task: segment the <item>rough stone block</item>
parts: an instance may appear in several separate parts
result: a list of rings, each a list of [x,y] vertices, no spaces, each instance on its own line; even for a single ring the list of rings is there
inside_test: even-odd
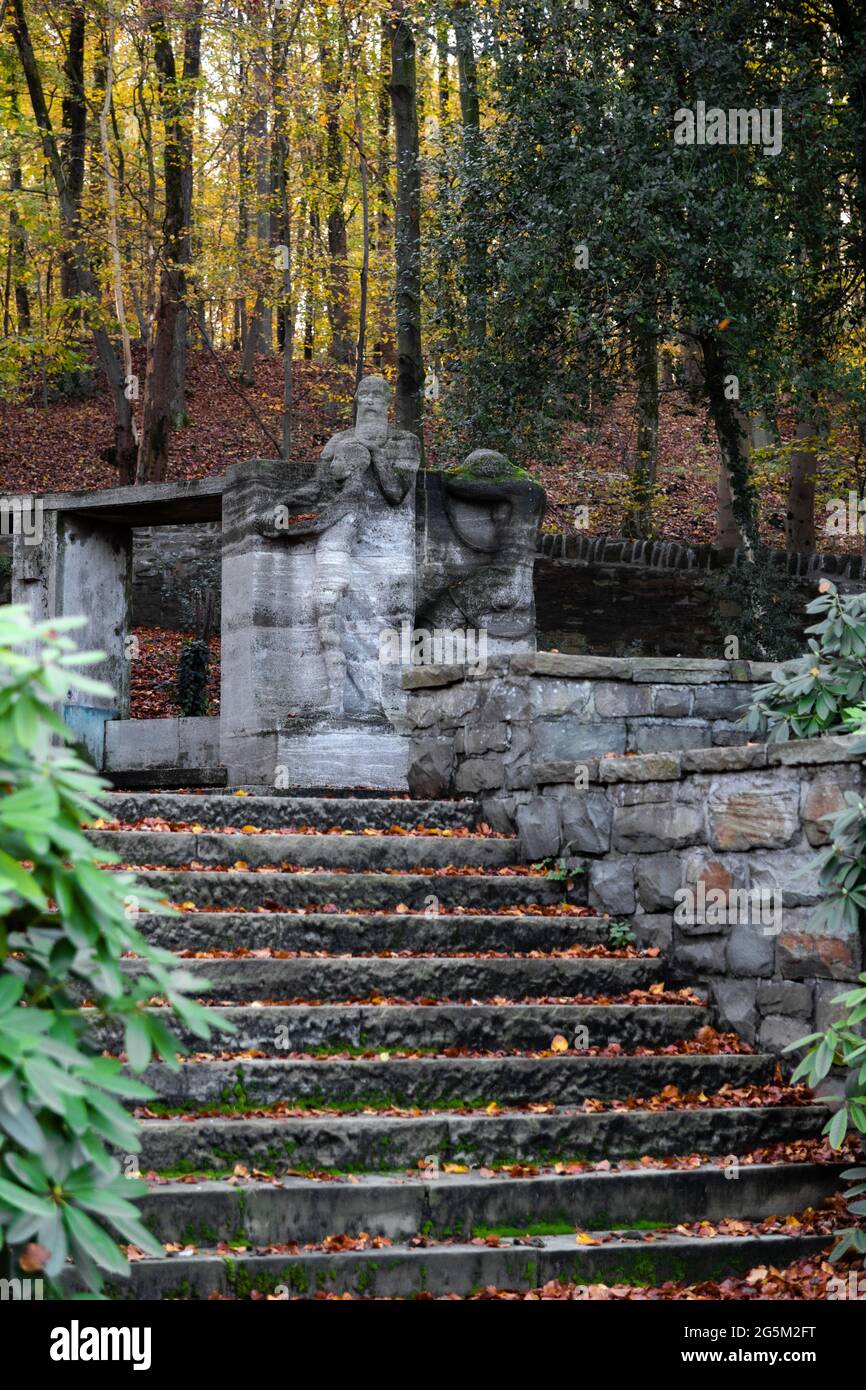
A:
[[[806,1019],[811,1018],[813,1006],[813,990],[811,984],[775,979],[759,980],[757,988],[757,1001],[759,1012],[763,1015],[773,1014]]]
[[[823,894],[818,882],[818,868],[817,857],[800,847],[776,852],[762,851],[747,855],[750,887],[760,889],[763,893],[774,895],[773,900],[788,908],[808,906],[819,901]]]
[[[508,730],[504,723],[490,723],[486,722],[478,724],[467,724],[462,732],[464,736],[463,745],[465,753],[470,756],[492,751],[503,752],[509,747]]]
[[[831,933],[824,927],[815,927],[811,919],[813,915],[806,908],[785,913],[783,929],[777,939],[777,971],[786,979],[806,979],[815,977],[827,979],[855,981],[861,968],[861,953],[859,939],[852,933]]]
[[[719,1026],[723,1030],[734,1030],[747,1042],[752,1044],[756,1041],[757,1027],[756,998],[756,981],[740,979],[738,980],[714,980],[712,986],[712,996],[717,1009]]]
[[[478,707],[479,716],[489,720],[511,722],[528,720],[531,714],[530,691],[528,685],[510,680],[497,680],[483,687],[483,698]]]
[[[628,720],[628,751],[640,754],[650,754],[661,751],[680,750],[709,744],[711,732],[709,724],[693,720],[682,720],[672,721],[648,721]]]
[[[810,844],[817,847],[827,844],[830,839],[830,824],[824,817],[836,815],[844,806],[844,787],[837,781],[825,775],[811,783],[804,784],[801,797],[801,815],[805,834]],[[840,768],[840,772],[848,770]]]
[[[652,713],[659,718],[685,718],[692,714],[695,693],[691,687],[681,686],[660,686],[652,689]],[[644,713],[650,711],[636,710],[629,710],[628,713]],[[636,689],[642,691],[639,685]]]
[[[754,848],[783,848],[799,837],[799,788],[794,778],[785,779],[777,774],[757,772],[728,778],[718,778],[710,787],[707,808],[708,841],[715,849],[744,850]]]
[[[520,838],[521,858],[530,862],[555,856],[559,853],[562,842],[559,805],[552,797],[536,797],[516,808],[516,820]]]
[[[613,809],[605,793],[600,791],[586,791],[578,793],[562,804],[562,839],[564,846],[574,852],[590,854],[603,854],[609,852]]]
[[[742,746],[705,748],[684,750],[682,754],[682,768],[684,772],[695,772],[738,771],[765,767],[767,763],[766,744],[746,744]]]
[[[802,1019],[791,1018],[785,1015],[771,1014],[762,1019],[759,1030],[758,1039],[760,1050],[778,1055],[783,1053],[789,1045],[798,1041],[809,1031]],[[795,1054],[788,1054],[788,1060],[792,1065],[796,1060]]]
[[[726,970],[725,953],[725,939],[704,937],[698,940],[685,939],[679,935],[679,930],[675,928],[674,939],[674,963],[680,972],[689,975],[725,974]]]
[[[726,951],[726,961],[729,972],[735,976],[760,976],[769,977],[773,973],[775,962],[775,936],[765,934],[764,930],[759,924],[751,923],[736,924],[731,928]]]
[[[823,1031],[833,1022],[837,1020],[846,1010],[836,1001],[850,989],[850,985],[844,985],[838,982],[819,979],[814,982],[814,1031]]]
[[[592,864],[589,868],[589,905],[611,914],[632,914],[635,909],[634,873],[631,861],[627,859],[610,859]]]
[[[805,740],[793,740],[786,743],[768,745],[768,762],[772,765],[792,766],[854,761],[862,761],[862,752],[857,750],[862,743],[862,736],[858,734],[850,735],[835,735]]]
[[[493,753],[483,756],[468,758],[459,765],[455,778],[455,787],[458,792],[470,794],[491,790],[504,785],[505,779],[505,769],[502,757]]]
[[[710,741],[714,747],[740,747],[749,743],[749,733],[728,721],[718,721],[712,724],[710,734]]]
[[[594,683],[594,706],[597,715],[602,718],[648,715],[652,713],[652,688],[637,686],[630,682],[601,682]]]
[[[659,753],[648,753],[638,758],[618,757],[600,759],[598,765],[598,778],[601,783],[675,781],[680,777],[680,758],[676,752],[663,752]]]
[[[682,881],[682,865],[679,857],[671,854],[641,855],[635,866],[638,899],[642,907],[648,912],[655,912],[661,909],[671,909],[674,905],[674,896]]]
[[[685,847],[699,842],[703,833],[703,818],[699,810],[676,803],[660,807],[651,803],[641,806],[615,808],[613,823],[613,846],[618,850],[643,854]]]
[[[630,679],[634,664],[630,659],[575,655],[545,652],[516,653],[511,657],[510,668],[513,673],[566,678],[589,679]]]
[[[635,937],[636,945],[641,949],[658,948],[666,952],[672,946],[673,920],[670,914],[660,913],[639,913],[632,918],[630,925]]]
[[[742,686],[729,684],[718,686],[701,686],[694,690],[694,711],[695,716],[713,720],[735,720],[740,717],[748,701],[748,693]]]
[[[412,740],[408,773],[409,790],[412,796],[421,799],[435,799],[448,795],[451,789],[454,764],[454,748],[452,740],[445,738],[428,738]]]
[[[533,681],[530,686],[530,703],[533,717],[538,718],[570,714],[592,719],[594,684],[588,681],[546,679]]]
[[[624,722],[608,721],[585,722],[575,715],[565,715],[558,718],[541,718],[534,724],[533,737],[536,762],[541,762],[571,759],[579,762],[589,758],[611,752],[620,754],[625,748],[626,729]]]

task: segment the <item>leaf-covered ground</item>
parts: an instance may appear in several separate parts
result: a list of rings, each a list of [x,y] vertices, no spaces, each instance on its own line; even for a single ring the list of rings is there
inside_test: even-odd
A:
[[[244,389],[237,384],[238,355],[226,349],[214,355],[201,350],[190,352],[188,376],[188,426],[171,436],[169,479],[198,479],[223,473],[229,464],[257,457],[274,457],[281,430],[282,363],[275,355],[258,359],[255,386]],[[0,487],[7,492],[43,492],[101,488],[117,485],[116,471],[107,457],[113,440],[111,402],[97,377],[95,392],[89,398],[45,403],[40,393],[2,406],[0,413]],[[574,532],[576,507],[589,507],[589,534],[622,532],[624,491],[637,442],[634,394],[625,391],[609,405],[593,431],[576,422],[565,429],[552,461],[541,463],[532,471],[547,489],[548,503],[547,529]],[[698,542],[714,540],[718,449],[705,412],[678,389],[661,393],[656,527],[659,535]],[[350,369],[314,362],[295,362],[293,374],[293,459],[314,460],[328,438],[350,420],[352,383]],[[782,544],[785,506],[781,478],[761,470],[759,478],[764,534],[769,543]],[[856,484],[856,448],[842,442],[822,470],[818,499]],[[432,467],[455,462],[437,449],[435,424],[428,407],[427,460]],[[862,538],[822,538],[820,549],[862,548]],[[783,409],[779,421],[783,439],[791,435],[791,420]],[[143,381],[143,362],[136,365]]]

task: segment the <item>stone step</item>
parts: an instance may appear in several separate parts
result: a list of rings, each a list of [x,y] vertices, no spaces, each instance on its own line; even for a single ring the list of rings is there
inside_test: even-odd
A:
[[[478,837],[450,838],[421,835],[271,835],[142,831],[88,831],[88,838],[99,849],[119,856],[121,862],[137,865],[183,865],[195,862],[230,867],[238,861],[250,866],[293,865],[328,868],[346,868],[367,872],[395,868],[409,872],[416,867],[445,867],[449,865],[497,868],[515,863],[518,858],[517,840]]]
[[[524,951],[563,949],[578,943],[587,945],[608,944],[610,925],[608,919],[567,915],[547,916],[419,913],[350,915],[346,913],[287,913],[254,911],[247,913],[218,912],[159,915],[139,913],[134,926],[153,944],[170,950],[271,949],[358,953],[407,949],[445,953],[462,950]]]
[[[440,1162],[469,1162],[477,1165],[556,1162],[561,1159],[592,1162],[691,1154],[740,1155],[774,1144],[819,1137],[831,1111],[818,1104],[806,1106],[766,1105],[668,1109],[617,1109],[589,1113],[560,1110],[549,1113],[505,1112],[497,1115],[448,1113],[407,1116],[356,1114],[277,1118],[222,1118],[145,1120],[142,1124],[141,1171],[176,1172],[222,1172],[240,1162],[251,1168],[280,1172],[288,1168],[380,1171],[414,1167],[420,1159],[437,1156]]]
[[[406,1245],[342,1253],[316,1252],[261,1256],[240,1254],[229,1257],[203,1251],[188,1257],[137,1260],[132,1264],[130,1281],[114,1286],[115,1297],[142,1300],[205,1298],[215,1291],[246,1298],[253,1289],[266,1293],[281,1286],[293,1297],[307,1297],[319,1290],[350,1292],[361,1296],[410,1297],[415,1293],[464,1295],[487,1286],[521,1290],[537,1287],[555,1279],[583,1284],[632,1282],[653,1286],[674,1279],[692,1282],[720,1278],[764,1264],[780,1267],[802,1257],[818,1255],[832,1246],[832,1238],[799,1234],[708,1238],[700,1239],[672,1233],[654,1239],[615,1237],[597,1245],[577,1245],[574,1234],[543,1238],[539,1247],[505,1244],[498,1248],[481,1245],[457,1244],[412,1248]]]
[[[306,1000],[339,1001],[380,996],[487,999],[497,995],[517,999],[528,996],[583,994],[621,994],[663,981],[663,965],[659,958],[554,957],[548,958],[379,957],[281,958],[182,959],[183,968],[210,981],[209,998],[244,1002]],[[146,962],[125,960],[122,967],[131,974],[147,972]]]
[[[767,1083],[775,1072],[775,1058],[762,1055],[666,1055],[627,1057],[558,1055],[546,1058],[514,1057],[459,1058],[441,1057],[337,1060],[239,1059],[182,1063],[176,1072],[163,1063],[151,1064],[142,1075],[164,1106],[190,1110],[220,1107],[245,1110],[281,1103],[321,1108],[334,1103],[346,1108],[421,1107],[446,1103],[451,1107],[463,1105],[554,1103],[565,1105],[596,1097],[610,1099],[654,1095],[670,1085],[682,1091],[716,1091],[724,1082],[736,1087]]]
[[[408,798],[362,797],[235,796],[218,794],[188,795],[170,793],[114,792],[102,797],[106,817],[128,822],[155,817],[170,821],[213,827],[254,825],[263,829],[285,829],[292,826],[306,826],[321,830],[337,827],[359,831],[367,828],[388,829],[394,824],[409,829],[421,826],[474,829],[481,817],[481,808],[475,800],[445,801],[412,800]]]
[[[252,908],[274,904],[287,908],[333,904],[339,909],[371,908],[382,912],[402,904],[419,912],[437,906],[464,906],[480,913],[486,908],[523,907],[532,904],[555,905],[566,900],[565,884],[542,875],[449,874],[317,873],[275,873],[167,871],[141,869],[136,873],[139,880],[173,903],[192,902],[196,907]]]
[[[694,1034],[707,1020],[709,1011],[695,1006],[647,1005],[519,1005],[365,1006],[320,1004],[315,1006],[225,1007],[214,1011],[233,1023],[236,1031],[220,1043],[235,1051],[256,1050],[278,1057],[283,1053],[322,1049],[335,1053],[345,1048],[440,1051],[448,1047],[466,1047],[487,1051],[510,1048],[540,1050],[549,1048],[553,1038],[562,1034],[573,1046],[578,1028],[586,1028],[588,1041],[582,1045],[592,1047],[618,1043],[624,1048],[667,1045]],[[186,1053],[199,1052],[203,1045],[199,1036],[179,1023],[171,1027]],[[122,1048],[123,1027],[99,1029],[100,1044],[113,1052]]]
[[[159,1241],[211,1246],[216,1240],[241,1241],[255,1247],[287,1242],[321,1242],[328,1234],[369,1235],[404,1241],[423,1231],[435,1238],[468,1237],[491,1230],[520,1233],[544,1226],[607,1230],[641,1221],[667,1225],[704,1220],[715,1223],[725,1218],[759,1221],[770,1215],[784,1216],[819,1206],[840,1188],[843,1164],[782,1163],[742,1166],[735,1181],[723,1168],[710,1164],[687,1170],[646,1169],[612,1173],[580,1173],[517,1178],[449,1174],[421,1177],[367,1175],[328,1181],[290,1177],[274,1182],[173,1182],[153,1187],[140,1203],[143,1219]]]

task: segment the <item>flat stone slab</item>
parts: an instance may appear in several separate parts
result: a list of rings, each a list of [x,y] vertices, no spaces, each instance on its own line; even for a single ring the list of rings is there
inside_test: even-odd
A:
[[[400,1246],[335,1254],[327,1252],[259,1256],[239,1254],[230,1258],[205,1253],[162,1260],[143,1258],[132,1264],[129,1285],[117,1287],[116,1296],[140,1299],[182,1298],[194,1286],[197,1298],[216,1291],[244,1295],[251,1287],[263,1291],[281,1287],[290,1298],[311,1296],[316,1290],[349,1291],[362,1296],[409,1296],[413,1293],[462,1294],[489,1286],[525,1290],[555,1279],[583,1284],[632,1280],[656,1285],[671,1279],[706,1280],[765,1264],[780,1267],[806,1255],[817,1255],[833,1243],[827,1236],[783,1235],[697,1239],[675,1234],[660,1236],[654,1241],[616,1238],[597,1245],[576,1245],[573,1235],[541,1238],[538,1247],[505,1243],[501,1247],[444,1245],[419,1248]]]
[[[648,988],[663,977],[661,960],[653,958],[556,957],[547,959],[434,957],[340,957],[301,959],[260,958],[183,960],[183,968],[210,980],[209,998],[241,1001],[307,999],[340,1001],[374,996],[475,998],[581,994],[623,994],[634,988]],[[122,967],[129,974],[148,973],[144,963],[125,959]],[[263,1015],[259,1037],[270,1026]]]
[[[285,786],[301,788],[379,788],[385,790],[408,789],[409,740],[401,735],[384,732],[348,728],[317,734],[278,734],[276,763],[281,770],[281,779]]]
[[[212,828],[252,824],[262,829],[284,829],[294,826],[307,826],[322,830],[336,826],[359,831],[370,828],[386,829],[394,824],[410,829],[425,824],[442,828],[475,828],[481,816],[481,808],[476,800],[434,801],[375,796],[367,797],[267,795],[269,796],[152,794],[141,792],[107,794],[101,799],[106,817],[128,822],[154,817]]]
[[[299,913],[216,913],[138,914],[135,927],[154,944],[170,950],[202,950],[248,948],[357,953],[400,949],[427,950],[443,954],[463,950],[494,950],[506,952],[563,949],[576,944],[607,944],[609,933],[609,920],[596,917],[462,914],[385,913],[364,915]]]
[[[158,871],[142,869],[137,871],[137,880],[154,888],[160,896],[178,904],[189,901],[199,907],[213,906],[227,908],[270,906],[310,908],[332,904],[338,909],[392,910],[403,904],[408,909],[436,911],[437,905],[465,907],[470,910],[483,911],[485,907],[556,905],[567,897],[564,884],[541,875],[505,877],[492,873],[459,875],[435,874],[335,873],[308,871],[294,873],[210,872]]]
[[[423,1107],[432,1103],[527,1104],[554,1099],[563,1105],[601,1096],[612,1099],[655,1095],[668,1085],[683,1091],[716,1091],[724,1082],[734,1087],[769,1083],[775,1070],[775,1058],[768,1055],[668,1055],[629,1057],[587,1057],[560,1055],[548,1058],[393,1058],[388,1060],[316,1061],[253,1059],[193,1063],[183,1062],[176,1073],[162,1063],[152,1064],[140,1075],[143,1082],[152,1087],[162,1104],[190,1109],[226,1104],[252,1108],[275,1103],[307,1103],[317,1108],[326,1107],[329,1100],[357,1104],[360,1109],[373,1104]]]
[[[252,866],[294,864],[310,867],[347,868],[368,872],[391,868],[409,871],[416,867],[444,867],[450,864],[494,869],[512,864],[517,860],[517,839],[428,837],[421,835],[394,836],[360,835],[271,835],[140,831],[89,831],[88,838],[98,848],[118,855],[123,863],[180,865],[194,861],[214,865],[231,865],[238,861]]]
[[[212,1244],[214,1230],[225,1240],[241,1232],[251,1244],[266,1245],[290,1239],[301,1243],[321,1240],[323,1232],[357,1235],[362,1231],[404,1241],[424,1230],[434,1236],[461,1235],[468,1239],[476,1227],[528,1228],[540,1222],[596,1229],[640,1219],[667,1225],[702,1220],[716,1222],[728,1217],[759,1221],[769,1212],[783,1217],[820,1204],[839,1189],[844,1164],[787,1163],[743,1166],[735,1183],[722,1167],[706,1164],[691,1170],[638,1170],[609,1173],[585,1173],[516,1178],[434,1172],[424,1177],[364,1175],[328,1182],[287,1176],[275,1184],[250,1182],[234,1186],[218,1181],[166,1184],[152,1189],[140,1202],[143,1219],[159,1240]]]
[[[281,1046],[290,1051],[354,1048],[369,1050],[435,1050],[458,1046],[487,1051],[508,1048],[544,1050],[558,1033],[574,1046],[578,1029],[583,1030],[584,1046],[603,1046],[615,1041],[625,1048],[666,1045],[692,1035],[708,1021],[708,1010],[696,1005],[618,1005],[602,1006],[563,1004],[433,1005],[356,1005],[327,1003],[310,1006],[225,1007],[215,1011],[237,1030],[223,1041],[234,1050],[255,1049],[279,1058]],[[156,1010],[188,1054],[200,1050],[201,1038]],[[99,1030],[100,1044],[115,1052],[123,1046],[122,1028]]]
[[[142,1123],[141,1170],[221,1170],[239,1161],[252,1167],[283,1168],[301,1164],[316,1168],[384,1170],[414,1166],[420,1158],[436,1153],[442,1161],[481,1163],[548,1162],[578,1158],[594,1161],[634,1157],[647,1153],[660,1156],[699,1152],[709,1155],[744,1154],[756,1148],[819,1136],[831,1113],[827,1106],[770,1106],[659,1110],[624,1109],[590,1113],[559,1108],[547,1113],[460,1114],[452,1111],[414,1117],[351,1115],[248,1119],[149,1120]]]

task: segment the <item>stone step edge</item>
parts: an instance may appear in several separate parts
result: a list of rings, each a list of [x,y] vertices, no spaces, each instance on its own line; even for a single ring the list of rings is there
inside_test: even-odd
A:
[[[848,1166],[847,1161],[824,1164],[810,1161],[798,1162],[783,1160],[776,1162],[739,1165],[739,1176],[734,1180],[728,1177],[723,1166],[708,1159],[697,1167],[679,1169],[668,1167],[562,1173],[544,1172],[525,1177],[493,1176],[480,1173],[423,1175],[399,1170],[392,1173],[372,1171],[323,1180],[291,1174],[273,1181],[211,1179],[194,1182],[175,1180],[154,1182],[149,1188],[147,1201],[169,1200],[175,1196],[192,1192],[206,1197],[215,1193],[243,1193],[247,1197],[269,1192],[335,1194],[343,1190],[362,1191],[373,1201],[382,1200],[395,1191],[445,1191],[469,1195],[482,1191],[523,1190],[544,1187],[559,1194],[569,1187],[575,1190],[610,1187],[625,1183],[629,1185],[660,1186],[670,1177],[694,1186],[710,1183],[739,1191],[741,1182],[758,1184],[766,1177],[812,1179],[825,1174],[839,1179]]]
[[[453,1292],[461,1295],[486,1286],[525,1290],[558,1278],[577,1283],[630,1282],[648,1287],[676,1276],[692,1282],[770,1263],[778,1267],[830,1248],[833,1236],[796,1234],[693,1238],[678,1235],[651,1241],[616,1238],[599,1245],[577,1244],[574,1236],[541,1238],[540,1246],[433,1245],[419,1249],[398,1245],[361,1251],[226,1256],[201,1252],[189,1257],[145,1257],[133,1263],[127,1297],[138,1298],[201,1296],[216,1290],[245,1294],[260,1281],[262,1290],[282,1284],[288,1297],[355,1287],[360,1294],[377,1295],[377,1287],[392,1277],[396,1285],[382,1296],[399,1298],[421,1292]]]

